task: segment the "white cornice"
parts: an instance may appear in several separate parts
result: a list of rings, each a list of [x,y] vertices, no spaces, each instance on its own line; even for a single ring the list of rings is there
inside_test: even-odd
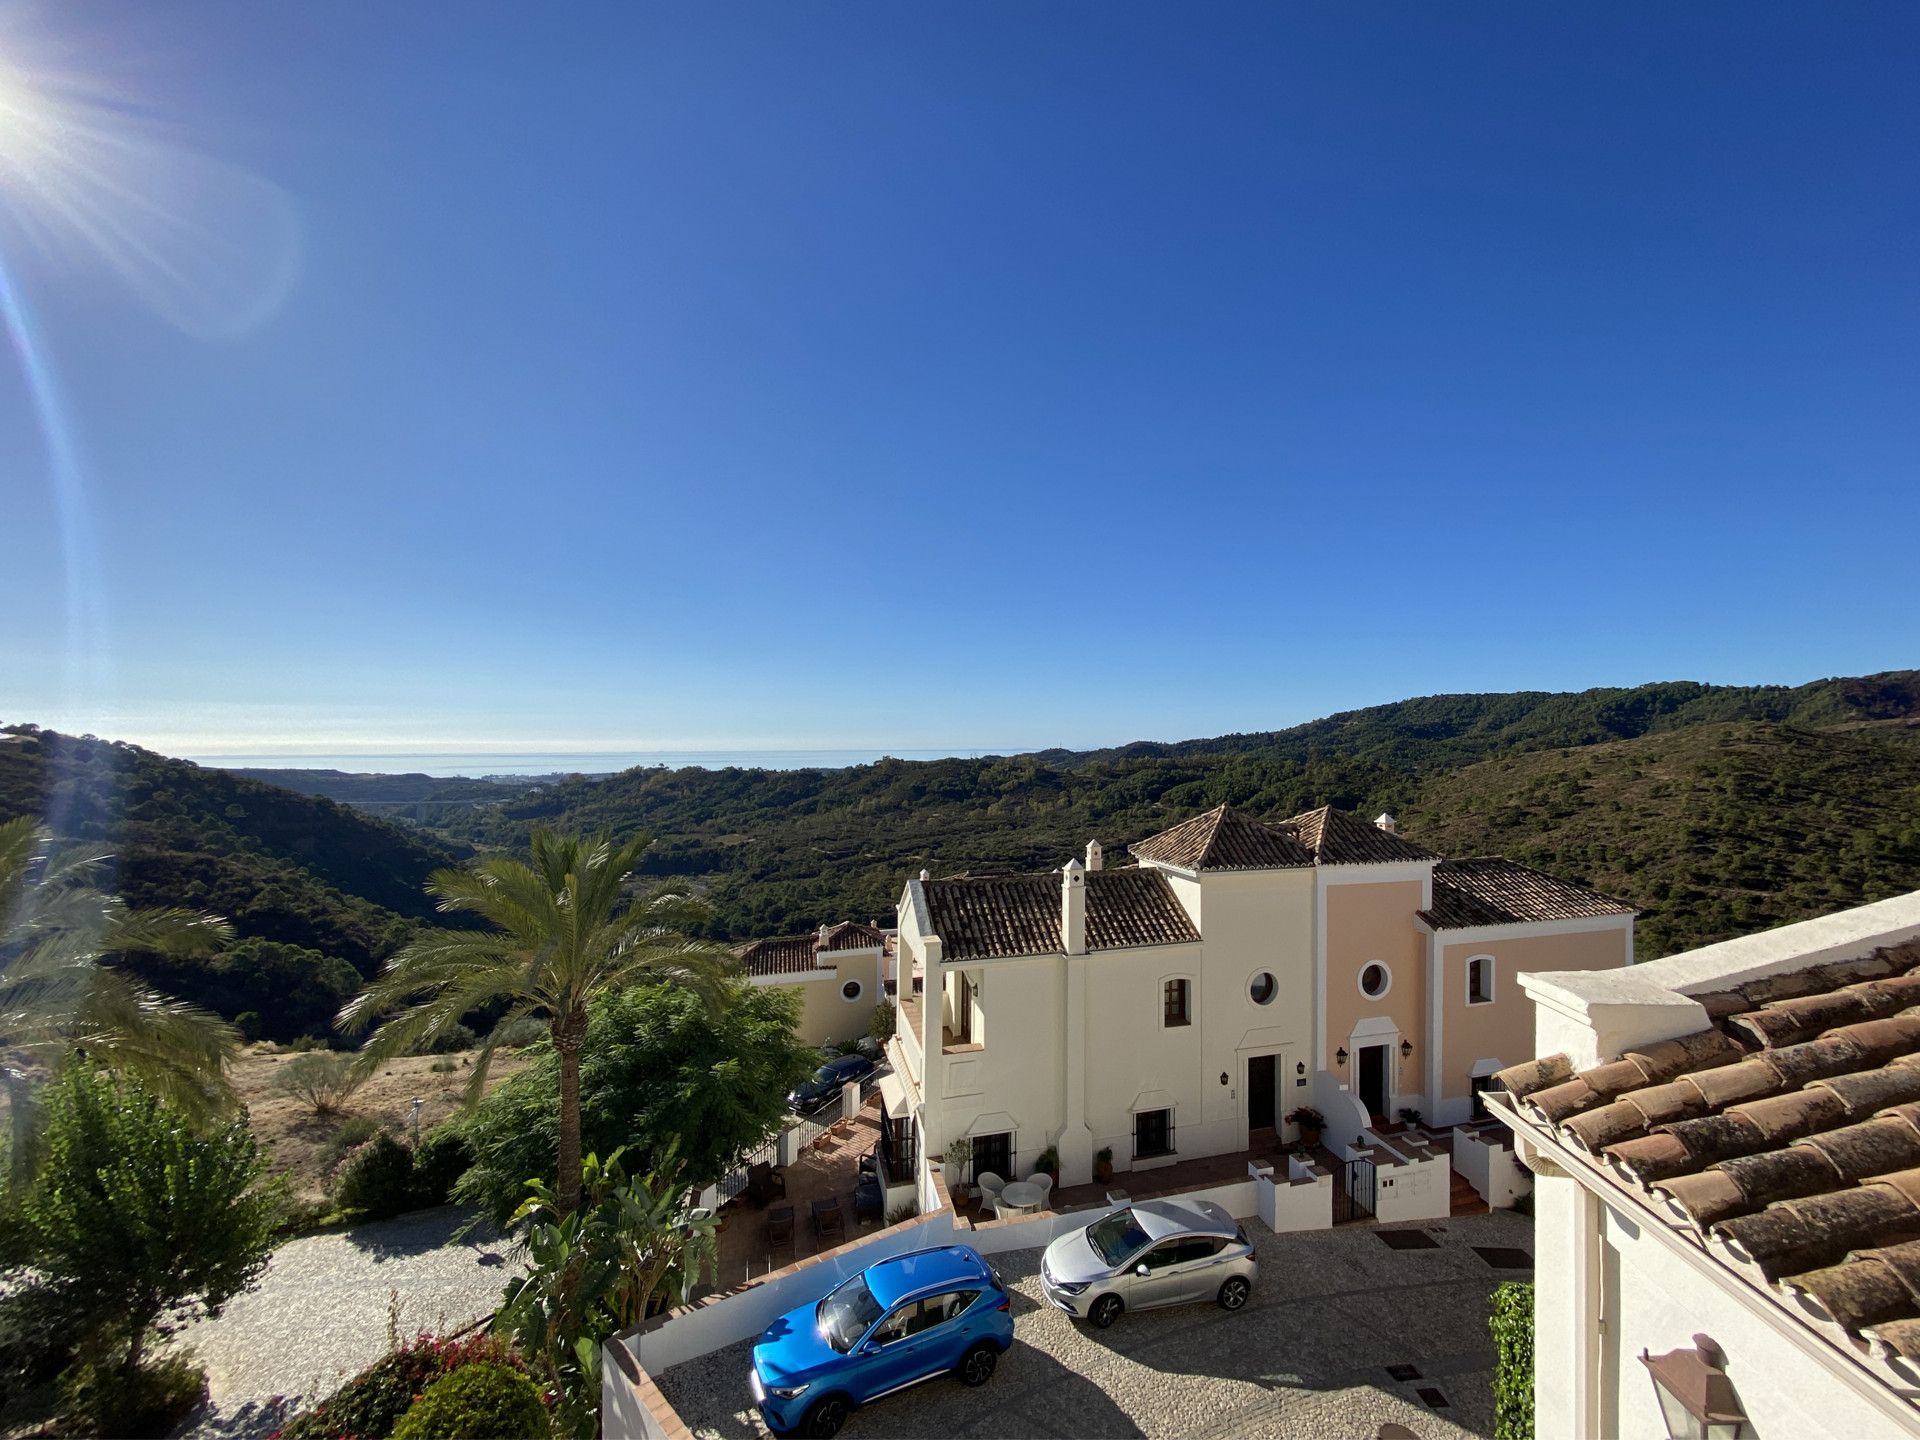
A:
[[[1630,929],[1634,916],[1632,911],[1618,914],[1454,928],[1434,926],[1416,914],[1415,923],[1423,929],[1439,937],[1442,944],[1449,945],[1513,938],[1539,937]]]

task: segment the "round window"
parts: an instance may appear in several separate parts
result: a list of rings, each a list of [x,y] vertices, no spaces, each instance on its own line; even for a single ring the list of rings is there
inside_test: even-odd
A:
[[[1249,986],[1249,996],[1255,1004],[1263,1006],[1271,1004],[1277,994],[1277,981],[1271,973],[1262,971],[1256,974],[1252,979]]]
[[[844,999],[850,1002],[856,1001],[861,997],[862,991],[861,982],[850,980],[843,985],[841,993]]]
[[[1391,975],[1387,966],[1379,962],[1369,962],[1360,973],[1359,983],[1362,993],[1371,998],[1378,998],[1387,993],[1391,983]]]

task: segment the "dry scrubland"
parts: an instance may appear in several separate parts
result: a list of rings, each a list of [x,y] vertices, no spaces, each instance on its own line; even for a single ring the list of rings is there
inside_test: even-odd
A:
[[[397,1058],[383,1065],[335,1114],[315,1115],[305,1103],[276,1092],[273,1080],[279,1069],[296,1058],[293,1053],[273,1054],[274,1046],[253,1046],[236,1059],[231,1074],[254,1132],[269,1155],[274,1171],[290,1176],[297,1198],[316,1203],[324,1198],[328,1173],[339,1155],[329,1142],[344,1122],[361,1115],[405,1135],[413,1099],[423,1100],[419,1129],[424,1134],[456,1113],[471,1075],[472,1053]],[[517,1052],[502,1050],[495,1054],[488,1088],[520,1069],[525,1062]],[[433,1066],[450,1061],[453,1068],[436,1071]]]

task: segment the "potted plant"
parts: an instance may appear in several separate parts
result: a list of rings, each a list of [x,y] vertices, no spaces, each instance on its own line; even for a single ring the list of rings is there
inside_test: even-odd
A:
[[[1097,1182],[1104,1184],[1112,1179],[1112,1147],[1104,1147],[1096,1153],[1094,1168],[1094,1177]]]
[[[973,1149],[970,1138],[962,1136],[949,1141],[944,1152],[944,1163],[952,1168],[952,1177],[949,1182],[951,1195],[956,1208],[967,1201],[970,1195],[968,1168],[971,1162]]]
[[[1310,1148],[1320,1144],[1325,1124],[1325,1116],[1311,1106],[1301,1106],[1285,1115],[1284,1122],[1297,1125],[1301,1131],[1300,1142]]]
[[[1410,1107],[1403,1107],[1398,1110],[1398,1118],[1411,1129],[1419,1130],[1423,1128],[1423,1116],[1420,1110]]]
[[[1057,1149],[1050,1145],[1039,1155],[1035,1168],[1035,1173],[1047,1172],[1056,1188],[1059,1183],[1059,1160]]]

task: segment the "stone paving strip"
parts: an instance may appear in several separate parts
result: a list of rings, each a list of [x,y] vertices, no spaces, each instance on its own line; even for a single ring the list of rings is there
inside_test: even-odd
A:
[[[1203,1304],[1126,1315],[1105,1332],[1077,1325],[1043,1302],[1037,1281],[1037,1249],[991,1257],[1015,1294],[1016,1343],[985,1388],[971,1391],[954,1379],[935,1379],[854,1413],[842,1433],[848,1436],[947,1437],[1302,1437],[1373,1440],[1383,1423],[1396,1422],[1425,1440],[1491,1435],[1493,1349],[1487,1326],[1490,1291],[1503,1280],[1532,1278],[1529,1270],[1494,1270],[1471,1245],[1532,1249],[1532,1222],[1509,1211],[1418,1224],[1441,1243],[1434,1249],[1394,1251],[1381,1242],[1374,1226],[1275,1237],[1256,1221],[1245,1222],[1261,1258],[1253,1301],[1237,1315]],[[765,1435],[746,1388],[751,1342],[743,1342],[657,1375],[658,1386],[699,1440],[734,1440]],[[1412,1367],[1417,1377],[1396,1381],[1386,1367]],[[1444,1408],[1429,1408],[1421,1389],[1445,1399]]]
[[[181,1432],[188,1437],[263,1437],[388,1351],[390,1330],[407,1339],[422,1331],[441,1335],[459,1330],[495,1309],[508,1278],[524,1266],[511,1245],[485,1231],[466,1241],[452,1238],[468,1214],[447,1206],[339,1232],[289,1241],[275,1251],[258,1288],[233,1300],[217,1320],[197,1322],[179,1338],[207,1369],[211,1401]]]

